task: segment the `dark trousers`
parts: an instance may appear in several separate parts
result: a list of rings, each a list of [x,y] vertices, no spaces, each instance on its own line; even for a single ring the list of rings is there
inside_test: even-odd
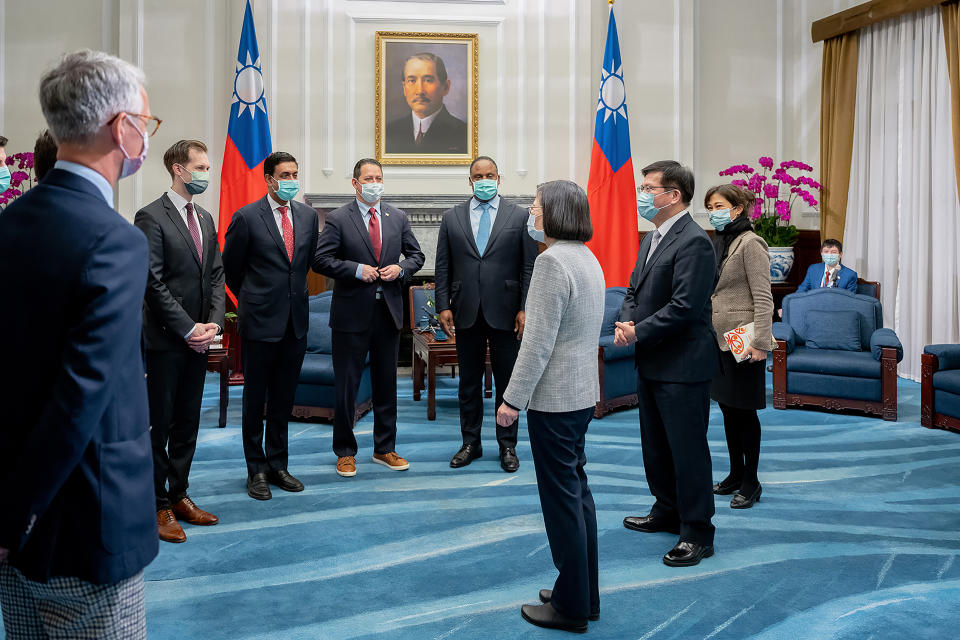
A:
[[[292,409],[300,372],[306,349],[306,335],[298,339],[295,335],[290,321],[283,339],[276,342],[244,340],[242,351],[244,382],[242,405],[243,414],[242,425],[244,453],[249,475],[287,469],[288,461],[288,422]],[[266,432],[264,438],[264,409],[266,405]]]
[[[496,330],[488,325],[480,308],[473,327],[456,329],[456,349],[460,371],[459,394],[460,419],[463,444],[480,445],[483,416],[483,382],[488,342],[495,387],[495,408],[501,406],[503,392],[507,387],[519,350],[520,342],[513,331]],[[510,427],[495,426],[499,448],[516,448],[519,422],[515,421]]]
[[[396,443],[397,396],[397,367],[399,340],[399,332],[384,300],[378,300],[368,330],[358,332],[332,331],[332,353],[335,381],[336,400],[334,418],[333,449],[337,457],[356,456],[358,447],[354,432],[357,394],[365,361],[369,352],[374,420],[374,453],[383,454],[395,451]]]
[[[587,428],[593,416],[594,406],[576,411],[552,413],[529,410],[527,414],[528,429],[545,527],[554,563],[560,573],[553,587],[552,604],[557,610],[570,617],[586,619],[592,610],[599,611],[597,526],[595,506],[584,468],[586,461],[584,449]]]
[[[180,350],[146,350],[146,367],[153,456],[156,502],[158,510],[170,508],[187,495],[189,473],[196,448],[206,369],[207,355],[194,352],[185,346]]]
[[[730,472],[727,484],[740,480],[741,492],[750,496],[759,484],[758,475],[757,477],[761,439],[761,426],[756,410],[735,408],[723,403],[718,403],[724,418],[724,428],[730,459]]]
[[[656,500],[651,513],[655,518],[680,525],[680,540],[707,545],[713,545],[714,529],[711,520],[714,513],[714,497],[712,491],[712,466],[707,438],[711,381],[696,383],[668,383],[638,377],[639,415],[644,466],[649,489]]]

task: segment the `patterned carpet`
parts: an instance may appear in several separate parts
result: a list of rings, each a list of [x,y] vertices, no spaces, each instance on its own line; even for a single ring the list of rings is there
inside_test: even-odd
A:
[[[506,639],[559,637],[560,633],[534,628],[520,619],[519,605],[536,600],[537,590],[550,587],[555,576],[543,529],[525,426],[521,421],[520,471],[510,476],[499,470],[492,427],[485,430],[485,457],[462,470],[451,470],[447,463],[459,444],[456,380],[441,377],[437,422],[426,422],[425,401],[412,402],[409,379],[400,380],[398,452],[411,460],[411,470],[397,474],[370,462],[372,417],[357,425],[361,447],[357,478],[337,477],[328,424],[291,423],[290,470],[308,486],[301,495],[275,491],[273,500],[261,503],[246,497],[239,427],[240,388],[232,389],[227,429],[216,429],[217,376],[208,376],[200,444],[192,476],[191,497],[222,519],[212,528],[186,527],[188,541],[181,545],[165,544],[147,572],[147,617],[150,638]],[[588,474],[598,507],[602,604],[601,620],[590,624],[590,637],[616,639],[685,638],[953,638],[960,619],[960,436],[919,426],[919,385],[900,380],[900,422],[795,410],[763,412],[762,499],[752,510],[731,511],[728,498],[717,497],[717,555],[690,569],[668,568],[660,560],[676,537],[627,531],[620,524],[625,515],[645,515],[651,502],[644,479],[635,409],[593,421],[588,436]],[[726,473],[728,465],[719,409],[713,407],[709,437],[717,480]]]

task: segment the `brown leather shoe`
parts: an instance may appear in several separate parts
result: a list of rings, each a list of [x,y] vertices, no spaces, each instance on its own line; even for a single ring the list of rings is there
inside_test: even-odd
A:
[[[409,469],[409,465],[408,461],[397,455],[396,452],[392,452],[384,454],[373,454],[373,462],[383,465],[395,471],[401,471]]]
[[[356,464],[354,456],[344,456],[342,457],[338,457],[337,464],[337,472],[340,476],[347,477],[352,477],[356,475]]]
[[[157,511],[157,520],[160,540],[173,543],[181,543],[186,541],[186,536],[181,526],[177,521],[172,509],[162,509]]]
[[[218,517],[197,507],[189,497],[185,496],[172,509],[177,519],[188,523],[192,525],[205,526],[216,525],[219,521]]]

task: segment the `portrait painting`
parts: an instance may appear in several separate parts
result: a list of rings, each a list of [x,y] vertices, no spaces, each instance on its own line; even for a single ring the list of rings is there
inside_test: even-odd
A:
[[[446,165],[469,164],[477,154],[478,134],[478,34],[442,33],[376,32],[376,95],[375,112],[377,160],[386,165]]]

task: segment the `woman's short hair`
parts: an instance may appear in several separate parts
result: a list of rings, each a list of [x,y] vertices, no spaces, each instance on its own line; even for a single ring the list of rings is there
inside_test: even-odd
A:
[[[750,191],[732,184],[721,184],[710,188],[706,193],[704,199],[704,206],[707,206],[711,198],[715,195],[719,195],[729,202],[732,207],[742,206],[742,214],[750,214],[756,203],[756,196]]]
[[[583,189],[574,182],[566,180],[558,180],[543,184],[538,189],[543,215],[543,226],[545,235],[558,240],[589,241],[593,234],[588,199]]]

